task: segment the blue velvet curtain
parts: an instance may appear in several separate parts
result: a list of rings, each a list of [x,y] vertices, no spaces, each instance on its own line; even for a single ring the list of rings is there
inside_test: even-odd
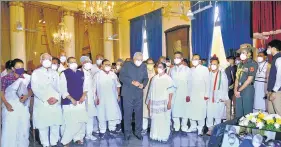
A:
[[[144,16],[139,16],[141,17],[137,17],[130,20],[130,55],[132,59],[134,54],[136,52],[140,52],[142,51],[143,39],[143,34],[144,20]]]
[[[250,14],[251,12],[251,2],[249,1],[233,1],[229,2],[223,1],[225,2],[218,2],[217,4],[219,8],[219,15],[221,28],[222,38],[225,50],[226,56],[228,56],[233,55],[235,50],[239,48],[241,44],[246,43],[252,44],[253,42],[250,36],[251,20]]]
[[[153,59],[155,60],[153,61],[157,61],[162,54],[162,9],[158,9],[145,15],[146,25],[147,38],[148,48],[149,57]]]
[[[195,19],[191,21],[192,35],[192,50],[193,54],[199,54],[203,60],[203,58],[204,58],[208,59],[210,56],[212,44],[213,37],[214,21],[214,11],[215,7],[214,6],[214,2],[212,2],[213,6],[213,7],[203,11],[196,14],[194,14]],[[210,4],[210,2],[209,1],[201,2],[201,3],[194,6],[193,5],[198,2],[196,1],[191,1],[192,11],[198,10],[200,4],[200,8],[204,8],[203,7]]]

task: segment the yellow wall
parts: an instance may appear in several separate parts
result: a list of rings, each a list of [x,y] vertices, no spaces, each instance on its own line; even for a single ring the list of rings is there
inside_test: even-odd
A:
[[[136,17],[150,12],[160,8],[161,6],[160,2],[153,2],[155,3],[153,6],[152,2],[146,2],[137,6],[122,12],[119,14],[120,18],[118,19],[119,23],[119,56],[123,59],[130,57],[130,22],[129,20]],[[175,26],[186,24],[190,24],[190,21],[187,20],[183,18],[177,17],[163,17],[162,20],[162,28],[163,32],[162,39],[162,53],[165,57],[166,53],[166,50],[165,35],[164,31]],[[173,10],[178,11],[179,11],[178,2],[175,2],[171,5]]]

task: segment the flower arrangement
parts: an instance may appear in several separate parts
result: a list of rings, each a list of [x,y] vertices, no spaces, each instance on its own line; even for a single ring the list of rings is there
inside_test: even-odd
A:
[[[277,114],[269,114],[265,112],[254,112],[256,113],[251,113],[246,115],[239,119],[239,125],[241,126],[245,126],[251,128],[255,128],[262,129],[270,131],[281,132],[281,116],[280,116]]]

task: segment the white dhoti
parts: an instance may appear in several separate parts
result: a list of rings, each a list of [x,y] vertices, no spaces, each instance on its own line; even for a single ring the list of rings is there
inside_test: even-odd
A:
[[[266,84],[265,82],[255,81],[254,88],[255,86],[255,90],[254,105],[254,110],[259,111],[259,110],[264,111],[266,110],[266,102],[264,98],[265,96],[265,84]]]
[[[1,143],[1,147],[28,147],[29,145],[29,135],[30,121],[29,123],[30,117],[29,110],[28,106],[24,106],[19,100],[20,99],[15,99],[7,102],[12,105],[14,111],[10,112],[7,110],[4,104],[2,106],[2,132]]]
[[[101,133],[105,133],[107,128],[107,122],[108,122],[108,127],[109,131],[115,131],[116,129],[116,125],[120,123],[120,120],[109,120],[109,121],[99,121],[100,134]]]
[[[169,110],[167,111],[162,113],[156,114],[155,113],[153,117],[151,117],[151,129],[150,138],[154,140],[163,141],[167,141],[169,138],[170,132],[171,114],[171,110]]]
[[[63,105],[63,112],[64,124],[62,128],[62,138],[61,143],[65,145],[66,144],[67,144],[72,141],[70,140],[78,141],[78,140],[82,141],[85,135],[86,127],[86,123],[88,120],[88,115],[85,106],[85,102],[81,104],[78,104],[75,106],[71,104],[69,105]]]

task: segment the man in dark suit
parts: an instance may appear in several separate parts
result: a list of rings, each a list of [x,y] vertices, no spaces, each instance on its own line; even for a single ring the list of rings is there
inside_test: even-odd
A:
[[[133,111],[134,109],[135,115],[135,135],[138,139],[142,140],[142,136],[141,133],[142,129],[143,109],[143,90],[146,86],[148,82],[148,77],[147,68],[145,64],[142,64],[143,60],[143,56],[141,52],[136,52],[134,55],[133,61],[126,62],[122,68],[119,77],[121,82],[123,83],[122,88],[122,92],[121,94],[123,98],[124,118],[124,129],[125,139],[129,141],[131,133],[132,132],[131,121]]]
[[[229,105],[228,103],[227,106],[227,118],[228,120],[232,118],[231,116],[232,114],[232,106],[235,106],[235,102],[234,98],[235,100],[234,93],[234,85],[236,77],[237,66],[235,64],[235,57],[231,56],[227,57],[227,60],[229,65],[225,70],[226,76],[227,74],[228,82],[228,86],[229,88],[228,95],[230,99]]]

